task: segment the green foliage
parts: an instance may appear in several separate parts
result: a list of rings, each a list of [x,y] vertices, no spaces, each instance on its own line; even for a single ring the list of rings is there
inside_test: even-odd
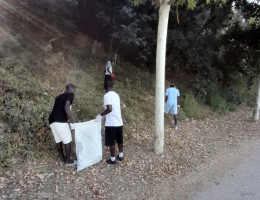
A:
[[[79,31],[99,41],[103,44],[109,55],[109,59],[113,58],[114,56],[119,55],[129,60],[134,63],[137,62],[147,63],[153,51],[153,46],[155,43],[154,39],[156,36],[156,27],[153,22],[156,20],[155,8],[149,3],[136,7],[131,0],[111,1],[95,0],[97,1],[83,0],[77,0],[78,4],[77,12],[78,12],[79,19],[74,19],[76,24],[78,24]],[[93,7],[99,8],[94,10]],[[140,55],[139,52],[143,52]]]
[[[239,93],[238,89],[234,88],[235,87],[229,87],[231,88],[227,88],[223,91],[223,95],[228,103],[232,103],[236,105],[240,105],[241,103],[245,101],[246,96],[244,95],[244,91],[240,93]],[[242,87],[238,88],[241,90],[242,90]]]
[[[178,6],[178,9],[171,9],[169,21],[169,26],[167,40],[167,67],[171,70],[176,70],[187,71],[195,76],[192,81],[195,96],[204,100],[209,98],[209,94],[219,91],[226,86],[230,87],[231,83],[226,84],[229,75],[237,71],[247,78],[252,84],[252,79],[259,74],[259,44],[258,40],[259,30],[259,4],[249,3],[245,0],[239,2],[232,0],[224,2],[212,0],[202,1],[171,0],[172,6]],[[40,1],[26,0],[24,4],[32,15],[42,20],[60,33],[70,33],[69,38],[77,38],[81,43],[81,36],[87,37],[82,39],[82,46],[84,52],[91,51],[85,40],[93,38],[103,45],[107,55],[101,55],[105,58],[112,59],[119,56],[125,60],[134,63],[137,67],[149,66],[153,71],[155,60],[156,37],[158,21],[158,7],[154,6],[154,2],[159,7],[159,1],[137,0],[107,1],[100,0],[94,1],[86,0],[64,1],[51,1],[53,0]],[[45,53],[49,53],[55,50],[54,44],[59,41],[59,34],[54,33],[55,37],[45,33],[44,43],[39,45]],[[21,33],[30,30],[28,26],[22,26],[24,22],[17,20],[14,15],[11,21],[7,22],[12,25],[15,20],[21,23],[15,25],[17,30],[21,30],[17,36],[19,43],[23,42],[24,37]],[[46,8],[44,13],[29,6],[34,5],[38,8]],[[22,46],[28,47],[31,43],[29,38]],[[45,63],[55,62],[46,57]],[[176,15],[179,15],[180,23],[176,22]],[[84,41],[87,45],[83,45]]]
[[[193,0],[178,0],[176,4],[176,2],[177,1],[169,0],[170,3],[174,5],[175,5],[175,4],[183,6],[186,2],[187,4],[187,8],[193,10],[194,10],[197,4],[197,1]],[[141,5],[139,4],[144,4],[150,0],[148,0],[133,0],[133,5],[136,6]],[[161,1],[159,0],[151,0],[150,1],[153,4],[159,5]],[[206,3],[208,4],[212,1],[210,0],[206,0]],[[218,1],[216,0],[212,0],[216,3]],[[225,2],[225,0],[222,0],[222,2]]]
[[[44,91],[45,90],[34,77],[28,72],[24,73],[27,69],[20,63],[24,63],[24,55],[19,58],[5,58],[2,63],[0,75],[4,92],[2,98],[3,105],[0,107],[1,119],[4,123],[3,139],[0,147],[1,155],[1,167],[9,167],[14,162],[14,158],[21,158],[35,156],[33,157],[38,157],[42,155],[44,151],[52,149],[52,146],[48,145],[51,139],[49,132],[48,134],[47,123],[47,118],[46,111],[48,111],[50,103]],[[28,75],[24,76],[24,74]]]
[[[210,70],[210,71],[202,73],[197,73],[194,79],[193,88],[194,91],[199,99],[200,99],[205,103],[210,94],[215,93],[217,90],[218,92],[218,84],[220,81],[222,76],[221,75],[218,70]]]
[[[192,118],[196,118],[194,119],[202,117],[202,108],[198,102],[197,102],[195,98],[191,92],[187,92],[186,94],[185,92],[182,102],[183,109],[187,117]]]
[[[194,0],[189,0],[187,6],[188,9],[194,10],[196,6],[196,1]]]
[[[215,111],[221,113],[225,113],[227,110],[227,105],[226,100],[217,93],[215,94],[210,95],[209,102],[210,107]]]
[[[259,30],[251,18],[260,19],[259,10],[260,6],[255,4],[251,4],[245,1],[239,3],[235,1],[227,1],[223,3],[204,4],[206,3],[199,1],[192,12],[182,7],[179,7],[179,13],[180,25],[176,21],[176,12],[173,8],[170,14],[167,47],[167,67],[177,71],[180,70],[194,75],[191,79],[192,87],[195,96],[203,102],[207,104],[211,94],[223,92],[227,89],[230,91],[222,95],[228,104],[232,104],[236,105],[247,99],[240,92],[232,92],[239,89],[236,85],[237,80],[231,79],[234,74],[242,81],[251,84],[253,79],[258,75],[260,70],[259,59],[259,44],[258,40]],[[232,4],[236,5],[235,8],[241,15],[239,18],[235,18]],[[246,23],[242,23],[242,19],[246,19],[250,22],[248,27]],[[235,110],[233,105],[231,110]],[[192,26],[189,25],[192,20]]]

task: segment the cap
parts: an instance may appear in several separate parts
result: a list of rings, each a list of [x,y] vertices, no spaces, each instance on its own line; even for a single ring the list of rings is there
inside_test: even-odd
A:
[[[107,67],[112,67],[112,65],[110,61],[107,61],[106,66]]]

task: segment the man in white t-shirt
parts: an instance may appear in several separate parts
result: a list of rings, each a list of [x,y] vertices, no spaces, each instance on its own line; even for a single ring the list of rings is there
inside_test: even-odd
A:
[[[119,156],[118,154],[117,158],[119,161],[123,161],[123,123],[121,115],[120,98],[118,94],[116,92],[112,91],[113,85],[113,80],[109,79],[105,81],[105,87],[106,93],[104,96],[104,101],[105,111],[100,114],[96,116],[96,120],[100,121],[102,117],[102,116],[106,116],[105,127],[105,146],[109,146],[110,150],[111,158],[106,161],[109,164],[116,164],[115,151],[115,141],[118,145],[119,151]]]
[[[175,86],[174,84],[171,84],[169,88],[167,88],[166,92],[166,96],[165,113],[168,113],[169,111],[174,115],[175,127],[174,125],[175,130],[178,130],[177,120],[178,106],[179,108],[178,102],[178,98],[180,95],[179,91]]]

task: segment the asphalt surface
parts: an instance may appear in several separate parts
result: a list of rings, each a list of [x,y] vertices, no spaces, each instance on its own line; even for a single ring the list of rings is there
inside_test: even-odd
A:
[[[200,191],[193,192],[189,199],[194,200],[260,200],[260,144],[256,145],[252,151],[245,157],[241,158],[241,162],[228,171],[221,177],[210,182],[202,187]]]

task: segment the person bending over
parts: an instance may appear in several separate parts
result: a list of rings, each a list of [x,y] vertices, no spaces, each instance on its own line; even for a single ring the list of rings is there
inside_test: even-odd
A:
[[[106,116],[105,127],[105,146],[109,146],[110,150],[111,158],[106,161],[106,163],[111,164],[116,164],[115,151],[115,141],[118,145],[119,151],[119,156],[118,154],[117,158],[119,161],[123,161],[124,157],[123,156],[123,123],[121,115],[120,99],[119,95],[115,92],[113,90],[113,83],[111,79],[109,79],[105,81],[105,88],[106,94],[104,95],[104,99],[105,111],[98,115],[96,118],[99,122],[101,120],[102,116]]]
[[[66,91],[58,96],[56,97],[53,109],[50,115],[49,116],[49,123],[56,143],[56,147],[59,154],[60,159],[67,165],[65,166],[72,166],[76,164],[76,161],[71,160],[70,156],[71,152],[71,143],[72,139],[71,132],[68,122],[68,119],[70,123],[74,123],[71,113],[70,109],[73,102],[74,96],[76,89],[75,85],[71,84],[66,85]],[[63,152],[62,143],[63,143],[65,147],[66,157],[65,157]]]

